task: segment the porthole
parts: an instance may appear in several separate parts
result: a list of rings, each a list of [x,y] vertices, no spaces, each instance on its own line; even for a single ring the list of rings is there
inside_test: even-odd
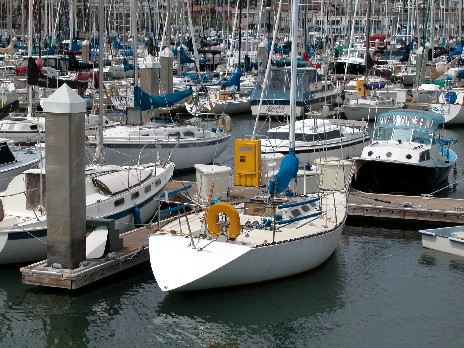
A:
[[[116,207],[121,205],[124,204],[124,198],[121,198],[114,201],[114,206]]]

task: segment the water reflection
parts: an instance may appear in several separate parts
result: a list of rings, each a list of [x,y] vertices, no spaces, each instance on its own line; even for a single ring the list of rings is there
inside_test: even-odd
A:
[[[419,258],[418,264],[428,267],[436,267],[444,269],[442,270],[448,269],[452,271],[461,275],[464,275],[464,257],[459,256],[434,250],[424,248],[422,254]]]
[[[316,270],[297,276],[276,281],[253,285],[189,293],[169,293],[157,309],[159,314],[179,315],[187,317],[201,318],[206,321],[246,325],[252,325],[270,323],[278,323],[290,319],[299,318],[321,312],[335,310],[343,305],[342,299],[343,283],[339,280],[343,278],[344,266],[340,263],[336,252],[328,261]]]

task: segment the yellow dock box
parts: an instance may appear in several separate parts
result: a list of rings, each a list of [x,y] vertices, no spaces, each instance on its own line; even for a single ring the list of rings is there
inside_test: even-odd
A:
[[[260,140],[235,139],[234,179],[234,184],[238,186],[259,186],[261,175],[261,144]]]
[[[363,96],[363,97],[368,95],[368,90],[365,89],[364,84],[364,79],[359,79],[357,80],[356,81],[356,90],[361,94],[359,95]]]

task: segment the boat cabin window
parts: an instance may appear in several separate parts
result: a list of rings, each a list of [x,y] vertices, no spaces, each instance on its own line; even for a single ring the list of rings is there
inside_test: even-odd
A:
[[[131,199],[133,200],[138,198],[140,194],[139,193],[138,191],[135,192],[131,194]]]
[[[124,204],[124,198],[121,198],[114,201],[114,206],[116,207],[121,205]]]
[[[403,142],[415,142],[427,145],[429,145],[432,143],[433,135],[432,133],[427,131],[414,129],[402,128],[388,128],[380,127],[375,130],[373,140],[376,141],[384,141],[395,140]]]
[[[144,192],[147,193],[151,191],[152,186],[150,185],[149,185],[145,187]]]
[[[334,130],[323,133],[295,133],[295,140],[298,141],[310,142],[317,141],[335,139],[341,138],[342,136],[340,130]],[[289,136],[288,132],[269,132],[268,134],[270,139],[288,140]]]
[[[419,161],[422,162],[422,161],[426,161],[431,159],[429,150],[428,150],[421,152]]]

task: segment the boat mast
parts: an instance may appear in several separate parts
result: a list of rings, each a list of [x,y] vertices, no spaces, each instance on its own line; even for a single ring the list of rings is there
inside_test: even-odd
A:
[[[32,56],[32,48],[33,42],[32,38],[33,28],[32,29],[33,4],[31,0],[29,0],[28,5],[28,57],[31,58]],[[29,116],[33,116],[33,106],[32,108],[33,102],[33,87],[32,85],[28,85],[28,111],[27,115]]]
[[[369,65],[370,60],[369,58],[370,38],[370,22],[371,10],[372,0],[366,0],[368,1],[368,5],[366,17],[366,25],[365,52],[365,65],[364,84],[366,85],[367,84]],[[363,97],[367,97],[365,92]]]
[[[97,141],[94,163],[102,163],[103,161],[103,102],[103,83],[104,78],[103,74],[104,46],[104,39],[103,35],[104,29],[104,19],[105,15],[104,8],[104,0],[99,0],[99,5],[98,9],[99,13],[99,32],[99,40],[98,38],[99,46],[99,85],[99,123]]]
[[[298,48],[297,46],[299,29],[298,22],[298,6],[299,0],[293,0],[292,7],[292,34],[291,57],[291,70],[290,93],[290,113],[289,136],[289,154],[295,154],[295,128],[296,112],[296,108],[297,66],[297,54]]]

